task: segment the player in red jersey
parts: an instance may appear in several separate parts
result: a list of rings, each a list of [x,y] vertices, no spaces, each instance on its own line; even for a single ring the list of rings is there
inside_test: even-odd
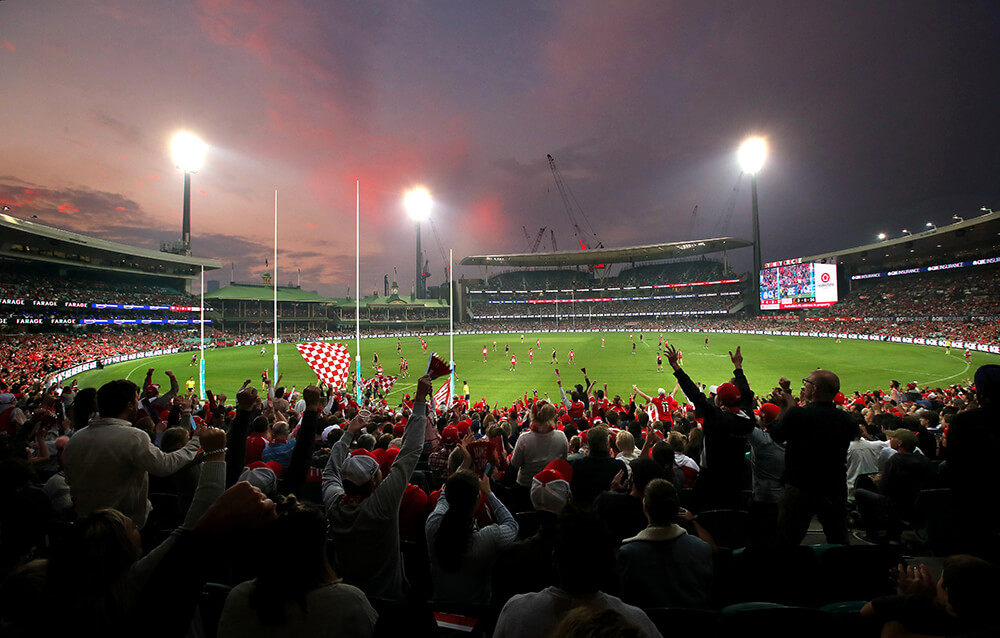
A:
[[[483,362],[486,363],[487,361],[487,347],[488,346],[484,345],[482,350]]]

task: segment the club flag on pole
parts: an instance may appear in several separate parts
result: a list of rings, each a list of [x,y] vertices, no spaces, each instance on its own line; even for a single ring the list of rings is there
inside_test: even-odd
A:
[[[296,344],[296,347],[307,363],[322,381],[335,389],[341,389],[345,384],[348,374],[350,363],[350,357],[347,346],[341,343],[308,342]]]
[[[433,398],[434,405],[438,407],[438,409],[447,409],[452,394],[451,381],[450,377],[448,377],[438,390],[434,393]]]

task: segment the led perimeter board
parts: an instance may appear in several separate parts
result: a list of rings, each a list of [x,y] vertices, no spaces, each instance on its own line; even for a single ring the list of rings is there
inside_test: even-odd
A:
[[[760,274],[760,310],[777,310],[826,307],[835,304],[838,300],[838,290],[836,264],[812,263],[796,263],[763,269]]]

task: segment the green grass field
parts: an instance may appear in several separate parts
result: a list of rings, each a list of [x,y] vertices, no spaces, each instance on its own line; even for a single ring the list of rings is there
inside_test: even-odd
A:
[[[966,381],[980,364],[1000,363],[1000,355],[974,352],[971,366],[964,363],[961,350],[953,349],[948,356],[941,347],[845,340],[839,344],[830,338],[786,337],[723,334],[667,333],[664,337],[684,352],[684,368],[694,380],[714,385],[728,380],[732,373],[728,351],[741,344],[745,371],[754,390],[767,394],[782,374],[793,380],[793,387],[814,368],[824,367],[840,375],[843,391],[849,395],[855,390],[888,389],[890,380],[916,381],[922,386],[945,386]],[[606,347],[601,348],[601,333],[525,333],[523,345],[519,335],[461,335],[454,337],[457,387],[467,379],[473,398],[509,404],[513,398],[533,389],[558,397],[553,368],[559,367],[565,386],[583,382],[580,367],[586,367],[591,379],[608,386],[609,393],[627,395],[633,383],[649,395],[661,387],[671,390],[675,383],[665,359],[663,373],[656,372],[657,333],[645,333],[633,356],[628,333],[605,333]],[[263,358],[259,345],[206,351],[206,384],[211,390],[232,396],[247,377],[259,386],[261,370],[273,368],[271,345]],[[197,366],[190,366],[191,353],[180,353],[122,363],[76,376],[81,387],[97,386],[115,378],[127,378],[141,384],[148,367],[156,367],[155,382],[166,385],[165,370],[173,370],[183,387],[188,376],[197,377]],[[279,344],[279,363],[284,385],[301,388],[316,379],[292,343]],[[375,374],[371,367],[372,352],[378,352],[386,375],[399,373],[395,338],[362,340],[362,372],[365,377]],[[416,337],[403,339],[403,354],[410,361],[410,378],[397,380],[389,402],[412,390],[427,361]],[[448,336],[427,337],[429,351],[439,352],[447,360]],[[518,359],[516,372],[509,372],[510,357],[503,354],[506,343]],[[557,349],[560,365],[549,365],[552,347]],[[488,362],[482,363],[482,345],[489,345]],[[566,362],[569,348],[575,349],[575,364]],[[535,346],[534,363],[528,364],[528,349]],[[711,338],[710,348],[704,349],[705,335]],[[354,341],[347,343],[353,355]],[[535,347],[536,338],[541,340],[541,347]],[[497,352],[491,349],[496,338]]]

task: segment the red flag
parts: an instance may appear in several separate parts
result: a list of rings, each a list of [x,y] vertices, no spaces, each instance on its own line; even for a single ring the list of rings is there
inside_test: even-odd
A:
[[[451,382],[450,376],[435,393],[433,397],[434,404],[440,409],[445,408],[450,405],[450,399],[452,395]]]
[[[438,378],[450,374],[451,370],[450,366],[436,353],[432,353],[429,358],[426,374],[430,375],[432,379]]]
[[[308,342],[295,345],[298,350],[312,370],[316,373],[320,380],[336,389],[341,389],[348,375],[350,363],[350,357],[347,346],[341,343]]]

